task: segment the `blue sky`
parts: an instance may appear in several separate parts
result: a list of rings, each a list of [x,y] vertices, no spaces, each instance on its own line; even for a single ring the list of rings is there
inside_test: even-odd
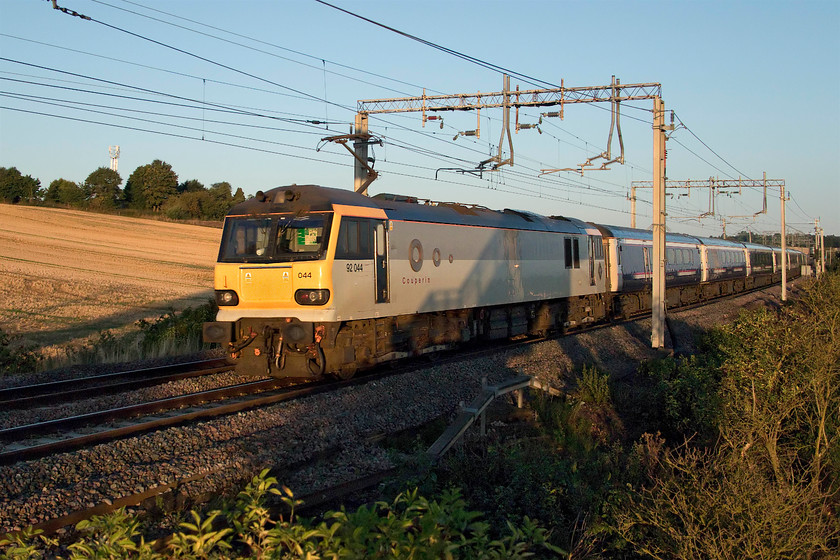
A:
[[[135,168],[158,158],[170,163],[181,180],[196,179],[207,185],[225,180],[249,194],[279,185],[312,183],[352,189],[352,157],[339,145],[321,143],[323,137],[349,132],[358,100],[414,96],[502,90],[502,75],[312,1],[193,1],[59,0],[59,5],[96,19],[89,22],[54,10],[46,0],[0,0],[0,164],[39,178],[45,187],[57,177],[81,182],[97,167],[109,165],[108,146],[120,145],[119,172],[125,181]],[[426,40],[543,82],[575,87],[608,85],[613,74],[624,84],[659,82],[665,104],[684,125],[668,141],[668,178],[677,180],[719,178],[784,179],[792,199],[786,206],[791,231],[813,232],[813,219],[819,217],[827,234],[840,234],[840,3],[831,1],[779,2],[605,2],[432,0],[427,2],[334,0],[335,5]],[[611,117],[603,105],[567,105],[564,120],[543,118],[542,135],[531,129],[514,134],[514,166],[480,177],[436,170],[455,167],[469,168],[497,153],[502,127],[501,111],[481,111],[481,138],[452,138],[459,132],[476,128],[476,113],[445,113],[444,128],[422,123],[419,114],[371,116],[370,129],[385,142],[374,150],[379,177],[370,193],[387,192],[569,216],[616,225],[630,224],[630,203],[625,199],[632,182],[652,179],[651,102],[623,103],[621,124],[627,163],[601,172],[540,174],[540,170],[572,167],[605,150]],[[747,228],[758,234],[780,229],[779,191],[768,192],[768,213],[745,219],[762,209],[762,192],[752,189],[717,197],[714,217],[695,218],[710,210],[707,190],[668,199],[669,230],[719,236],[726,217],[728,234]],[[643,199],[638,206],[638,226],[649,227],[652,206]],[[520,123],[537,123],[540,110],[520,111]],[[541,87],[513,77],[511,87]],[[304,122],[329,121],[328,127]]]

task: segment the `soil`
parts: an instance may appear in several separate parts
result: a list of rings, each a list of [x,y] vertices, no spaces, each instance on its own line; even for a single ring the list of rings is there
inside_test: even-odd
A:
[[[41,347],[74,343],[108,329],[127,329],[142,319],[154,319],[173,309],[177,310],[205,303],[213,294],[213,271],[222,229],[61,209],[0,204],[0,276],[5,296],[0,306],[0,328],[20,342]]]

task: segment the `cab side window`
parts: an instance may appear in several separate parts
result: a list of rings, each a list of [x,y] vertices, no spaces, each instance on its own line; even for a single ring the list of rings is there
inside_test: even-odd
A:
[[[564,246],[565,268],[569,269],[572,268],[580,268],[579,243],[579,239],[564,238]]]
[[[374,258],[373,251],[373,231],[372,220],[359,218],[348,218],[344,217],[341,221],[336,251],[336,259],[356,259],[365,260]]]

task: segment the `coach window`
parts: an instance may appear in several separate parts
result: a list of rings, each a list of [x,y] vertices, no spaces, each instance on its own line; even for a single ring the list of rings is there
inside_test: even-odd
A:
[[[579,239],[575,238],[573,241],[573,263],[574,268],[579,269],[580,267],[579,244]]]

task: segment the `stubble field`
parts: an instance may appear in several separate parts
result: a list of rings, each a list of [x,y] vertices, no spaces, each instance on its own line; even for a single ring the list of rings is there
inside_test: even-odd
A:
[[[0,285],[4,289],[0,307],[0,326],[6,333],[19,336],[21,342],[44,347],[77,343],[104,330],[123,331],[132,328],[138,320],[157,318],[173,308],[177,310],[205,303],[213,294],[213,271],[222,229],[68,210],[0,204]]]

